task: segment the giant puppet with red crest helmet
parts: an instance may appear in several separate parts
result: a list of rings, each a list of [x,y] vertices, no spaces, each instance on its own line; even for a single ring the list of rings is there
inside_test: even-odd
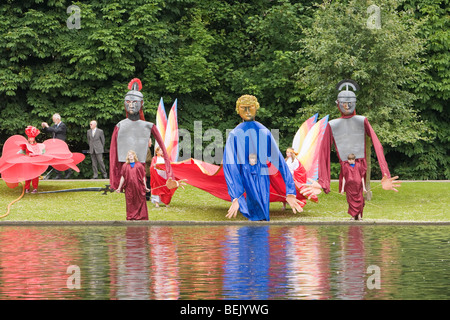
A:
[[[323,188],[325,193],[330,193],[330,159],[331,145],[334,144],[335,148],[341,167],[339,179],[339,191],[342,187],[343,178],[348,166],[348,155],[354,155],[356,166],[361,176],[365,179],[367,169],[366,152],[366,136],[370,137],[380,166],[382,177],[381,183],[383,189],[398,191],[393,187],[400,187],[394,180],[398,179],[398,176],[391,178],[387,163],[383,152],[383,148],[377,136],[367,118],[360,115],[356,115],[356,95],[354,91],[358,90],[358,85],[352,80],[342,80],[336,87],[339,92],[336,103],[341,114],[340,118],[334,119],[329,122],[325,131],[321,145],[319,165],[319,177],[318,181],[309,181],[313,184],[305,184],[304,195],[319,194]],[[364,205],[364,201],[361,187],[361,192],[355,192],[356,196],[352,200],[347,196],[349,204],[349,213],[356,220],[361,219]]]
[[[163,151],[167,175],[169,177],[168,182],[168,187],[172,188],[177,186],[177,182],[172,179],[174,178],[171,167],[168,155],[159,131],[158,132],[157,126],[152,123],[145,120],[143,111],[144,103],[143,95],[140,91],[142,88],[142,82],[137,78],[133,78],[128,85],[129,92],[125,95],[124,104],[126,114],[126,118],[119,122],[114,129],[111,140],[110,151],[110,183],[112,189],[117,189],[120,181],[122,165],[126,162],[127,153],[131,150],[134,150],[140,163],[145,163],[149,141],[152,135]]]

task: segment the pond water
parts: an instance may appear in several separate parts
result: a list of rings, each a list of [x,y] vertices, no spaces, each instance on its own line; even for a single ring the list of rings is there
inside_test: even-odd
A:
[[[450,226],[366,226],[356,225],[326,226],[322,225],[268,226],[151,226],[140,226],[0,226],[0,299],[101,299],[105,300],[122,299],[212,299],[216,300],[247,299],[369,299],[450,299]]]

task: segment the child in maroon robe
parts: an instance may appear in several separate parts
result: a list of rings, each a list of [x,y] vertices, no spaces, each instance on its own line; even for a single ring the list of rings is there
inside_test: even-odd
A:
[[[127,155],[126,163],[122,166],[119,186],[116,192],[120,193],[124,188],[125,190],[127,220],[148,220],[148,212],[146,198],[146,194],[149,190],[146,186],[146,175],[144,166],[138,161],[136,154],[133,150],[130,150]]]
[[[363,192],[366,192],[364,179],[365,175],[365,170],[361,163],[356,161],[354,154],[348,154],[348,161],[344,161],[342,164],[342,176],[343,176],[341,193],[346,193],[346,198],[349,205],[348,212],[353,218],[354,220],[358,220],[362,219],[363,210],[365,203]]]

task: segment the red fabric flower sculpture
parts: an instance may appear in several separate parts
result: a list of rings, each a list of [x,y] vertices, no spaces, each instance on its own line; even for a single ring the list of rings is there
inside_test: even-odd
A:
[[[30,144],[23,136],[15,135],[7,139],[3,147],[2,157],[0,159],[0,171],[1,177],[11,189],[16,187],[19,182],[33,179],[45,172],[50,165],[57,170],[64,171],[70,168],[78,172],[80,171],[76,165],[84,160],[85,156],[80,153],[72,153],[64,141],[57,139],[49,139],[41,143]],[[24,130],[29,138],[35,138],[40,132],[37,128],[29,126]]]

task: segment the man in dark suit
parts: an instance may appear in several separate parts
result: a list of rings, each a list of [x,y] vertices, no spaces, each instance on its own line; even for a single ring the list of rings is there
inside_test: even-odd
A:
[[[57,113],[55,113],[52,118],[54,123],[52,126],[49,126],[48,123],[44,122],[42,123],[42,127],[44,132],[51,133],[53,138],[59,139],[65,141],[66,139],[67,132],[67,128],[65,124],[61,121],[61,116]]]
[[[44,122],[41,124],[44,132],[52,134],[52,137],[64,141],[66,140],[67,132],[67,128],[65,124],[61,121],[61,116],[57,113],[55,113],[52,117],[53,123],[55,123],[51,126],[48,125],[48,123]],[[56,173],[55,179],[60,179],[61,177],[61,171],[59,171],[55,169]],[[72,173],[72,169],[68,169],[67,172],[65,179],[70,177]]]
[[[90,122],[90,128],[87,132],[87,141],[89,145],[89,152],[91,156],[92,165],[93,173],[93,179],[98,179],[98,165],[104,179],[107,179],[107,175],[105,167],[103,160],[104,147],[105,139],[103,130],[97,128],[97,122],[94,120]]]

